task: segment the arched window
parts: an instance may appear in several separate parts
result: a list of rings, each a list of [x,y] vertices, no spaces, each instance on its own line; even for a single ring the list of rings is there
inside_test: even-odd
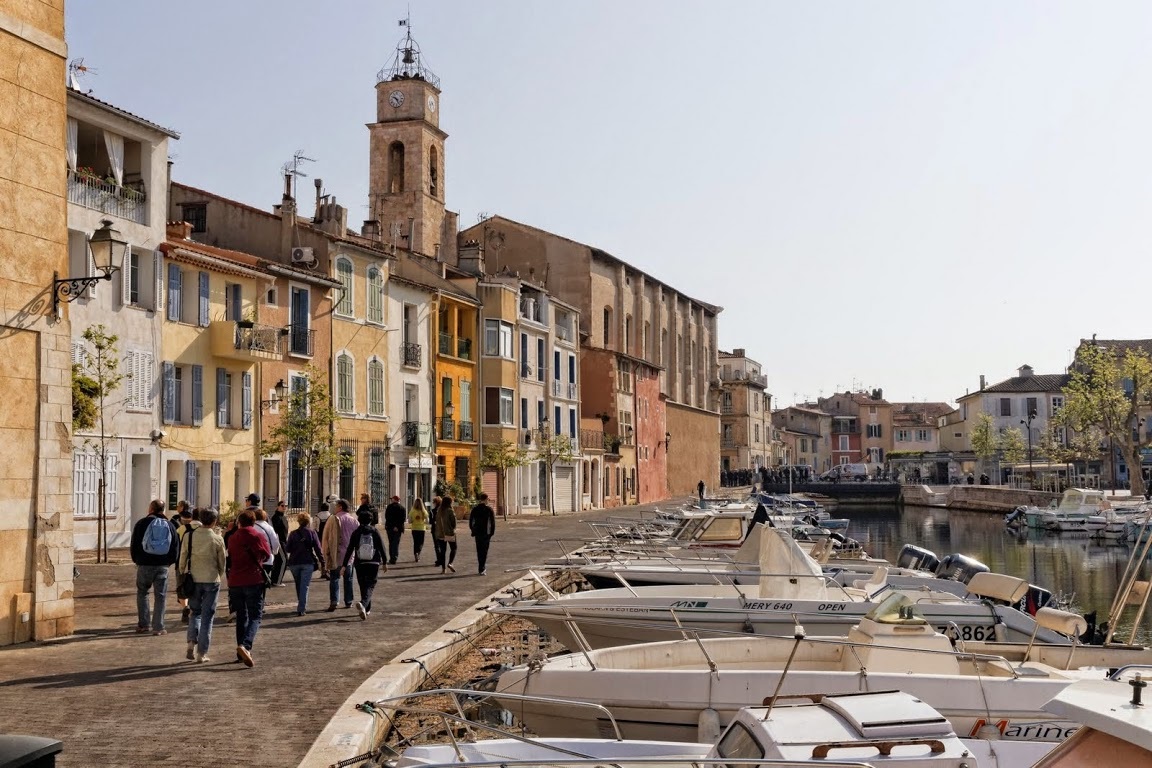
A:
[[[651,323],[645,320],[644,324],[641,353],[641,357],[648,359],[651,353]]]
[[[430,146],[428,175],[429,173],[429,185],[430,195],[434,197],[439,197],[439,172],[438,174],[439,162],[438,152],[435,145]]]
[[[612,320],[612,308],[606,306],[603,311],[603,346],[608,347],[610,343],[610,332]]]
[[[353,362],[351,356],[346,353],[341,353],[337,359],[337,410],[347,413],[354,412],[353,371]]]
[[[372,416],[384,416],[384,368],[382,363],[378,358],[374,358],[369,361],[367,370],[368,390],[368,414]]]
[[[390,193],[395,194],[402,193],[405,188],[405,148],[402,142],[396,141],[389,146],[388,155],[388,188]]]
[[[350,259],[341,257],[336,260],[336,278],[341,284],[341,290],[336,309],[337,314],[350,317],[354,314],[353,293],[353,265]]]
[[[632,347],[633,338],[632,333],[632,316],[627,313],[625,320],[625,330],[623,347],[623,351],[627,353],[632,353]]]
[[[367,321],[383,324],[383,279],[381,271],[378,267],[373,266],[368,269],[367,276]]]

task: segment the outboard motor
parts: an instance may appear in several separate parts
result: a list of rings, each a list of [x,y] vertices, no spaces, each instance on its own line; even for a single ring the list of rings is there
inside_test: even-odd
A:
[[[1011,527],[1016,527],[1022,525],[1026,522],[1026,513],[1027,507],[1021,504],[1005,517],[1005,524]]]
[[[936,577],[944,579],[948,579],[967,584],[976,573],[989,572],[989,568],[975,559],[958,553],[946,555],[935,570]]]
[[[1051,591],[1033,584],[1029,584],[1029,588],[1025,596],[1015,607],[1021,611],[1034,616],[1041,607],[1046,607],[1052,603],[1053,599],[1053,595]]]
[[[896,563],[897,567],[931,572],[935,571],[940,562],[938,556],[932,551],[910,544],[905,544],[900,551]]]

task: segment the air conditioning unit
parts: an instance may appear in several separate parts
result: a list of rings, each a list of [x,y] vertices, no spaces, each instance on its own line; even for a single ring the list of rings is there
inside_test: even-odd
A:
[[[291,251],[291,264],[301,266],[310,269],[315,268],[318,262],[314,254],[314,249],[310,247],[294,247]]]

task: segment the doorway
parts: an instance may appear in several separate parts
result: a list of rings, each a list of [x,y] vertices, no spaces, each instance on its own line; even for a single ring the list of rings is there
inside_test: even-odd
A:
[[[262,492],[262,504],[264,509],[275,509],[280,498],[280,463],[278,459],[263,461],[261,486]],[[239,494],[237,498],[243,498]]]

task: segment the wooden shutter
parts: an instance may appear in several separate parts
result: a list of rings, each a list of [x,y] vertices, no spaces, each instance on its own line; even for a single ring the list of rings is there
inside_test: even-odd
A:
[[[175,398],[175,364],[171,361],[162,361],[162,421],[166,424],[174,424],[176,407]]]
[[[211,461],[211,478],[210,503],[213,508],[219,509],[220,499],[221,463],[218,461]]]
[[[227,422],[227,400],[230,394],[227,389],[226,384],[226,369],[222,368],[216,368],[216,427],[226,427],[230,426]]]
[[[171,321],[180,321],[181,310],[182,274],[179,265],[171,263],[168,266],[168,282],[167,319]]]
[[[500,424],[500,388],[489,387],[485,389],[485,405],[484,424]]]
[[[203,418],[203,365],[192,365],[192,419],[193,425],[197,426],[201,425]]]
[[[185,462],[185,490],[183,498],[193,507],[197,506],[197,487],[198,475],[196,463],[192,461]]]
[[[252,428],[253,412],[252,383],[252,374],[245,371],[242,375],[242,429],[248,429]]]
[[[209,277],[208,273],[203,271],[198,273],[198,325],[206,328],[209,324]]]

